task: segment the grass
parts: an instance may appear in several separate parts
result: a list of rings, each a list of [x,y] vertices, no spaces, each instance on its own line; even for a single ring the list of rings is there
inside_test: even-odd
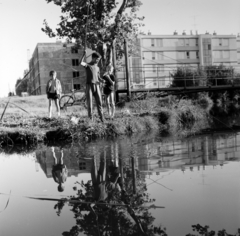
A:
[[[84,107],[78,106],[68,107],[67,111],[62,111],[61,118],[48,119],[48,101],[45,95],[40,96],[22,97],[12,97],[0,125],[1,130],[0,135],[0,145],[5,146],[11,138],[14,143],[30,143],[54,141],[60,142],[61,141],[86,140],[103,137],[130,134],[144,131],[153,130],[163,131],[175,134],[179,133],[184,134],[191,134],[197,132],[202,128],[206,128],[207,120],[206,109],[201,107],[199,104],[190,100],[178,100],[172,96],[162,99],[152,96],[150,96],[143,100],[134,100],[128,103],[126,102],[123,107],[116,109],[116,114],[114,120],[108,119],[107,110],[105,106],[103,115],[107,118],[105,123],[100,123],[96,109],[94,111],[94,121],[90,121],[87,116],[87,112]],[[4,111],[8,98],[0,100],[1,107],[0,112]],[[55,107],[53,107],[53,113],[56,117]]]
[[[48,112],[48,100],[46,96],[47,95],[42,95],[38,96],[20,97],[17,96],[11,97],[10,102],[6,111],[5,115],[12,115],[19,114],[23,116],[35,116],[36,114],[39,116],[47,116]],[[0,113],[2,114],[3,111],[6,104],[9,99],[9,98],[2,98],[0,101]],[[21,108],[27,111],[28,112],[24,112]]]

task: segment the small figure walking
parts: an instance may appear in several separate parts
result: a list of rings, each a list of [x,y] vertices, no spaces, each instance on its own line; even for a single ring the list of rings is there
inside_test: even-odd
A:
[[[54,100],[56,106],[58,117],[60,117],[60,108],[59,101],[61,96],[62,90],[60,79],[59,81],[56,76],[57,76],[57,72],[55,71],[50,71],[50,77],[51,77],[47,84],[46,89],[47,98],[49,99],[49,118],[53,117],[52,116],[52,104]]]
[[[101,57],[98,53],[94,52],[92,55],[92,60],[89,64],[83,61],[86,55],[86,50],[85,50],[81,59],[81,64],[86,70],[86,94],[88,111],[88,115],[91,120],[92,120],[93,101],[93,96],[94,96],[96,103],[99,116],[101,121],[104,122],[103,112],[102,105],[102,97],[99,85],[100,82],[105,82],[101,79],[100,75],[100,71],[98,65],[99,60],[100,62]]]
[[[61,148],[61,156],[59,160],[56,156],[54,147],[52,147],[52,152],[54,160],[54,164],[52,168],[52,175],[55,182],[59,184],[58,186],[58,190],[59,192],[63,192],[65,188],[64,183],[66,182],[68,174],[68,171],[66,165],[63,164],[63,151]]]
[[[108,109],[108,113],[110,117],[110,118],[114,118],[115,113],[115,109],[114,92],[115,78],[113,74],[114,67],[110,64],[106,67],[106,72],[103,76],[103,80],[105,81],[105,85],[103,91],[106,97],[106,101]]]

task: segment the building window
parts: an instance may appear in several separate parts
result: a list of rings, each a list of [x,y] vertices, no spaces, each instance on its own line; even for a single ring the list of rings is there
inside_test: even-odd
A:
[[[230,56],[230,51],[225,51],[227,50],[223,51],[214,51],[214,56],[216,59],[229,58]]]
[[[152,39],[151,40],[151,46],[154,47],[155,45],[154,41],[156,40]]]
[[[222,46],[222,39],[219,39],[219,46]]]
[[[229,46],[229,39],[222,39],[222,46]]]
[[[156,39],[157,47],[162,47],[162,39]]]
[[[178,46],[184,46],[184,39],[179,39],[178,42]]]
[[[80,84],[74,84],[74,89],[76,90],[80,90],[81,87]]]
[[[152,65],[152,72],[155,73],[156,71],[156,65]]]
[[[225,58],[229,58],[230,56],[230,52],[228,51],[222,51],[222,57]]]
[[[80,162],[79,165],[79,169],[82,170],[86,170],[86,163],[84,162]]]
[[[156,59],[155,52],[152,52],[152,60],[155,60]]]
[[[72,59],[72,66],[79,66],[79,59]]]
[[[199,51],[196,51],[196,58],[199,59]]]
[[[240,52],[238,52],[237,55],[237,59],[240,60]]]
[[[163,52],[157,52],[157,56],[158,60],[163,60]]]
[[[71,53],[73,54],[77,54],[78,53],[78,49],[74,47],[71,47]]]
[[[198,39],[196,39],[195,45],[198,46]]]
[[[185,46],[189,46],[189,39],[185,39]]]
[[[73,78],[79,77],[79,71],[74,71],[73,74]]]
[[[149,39],[142,39],[143,46],[146,47],[150,47],[151,45],[151,40]]]
[[[229,39],[223,38],[222,40],[220,37],[219,42],[219,46],[229,46]]]
[[[211,44],[208,44],[208,50],[211,50]]]
[[[189,59],[190,59],[190,52],[188,51],[186,51],[186,58]]]

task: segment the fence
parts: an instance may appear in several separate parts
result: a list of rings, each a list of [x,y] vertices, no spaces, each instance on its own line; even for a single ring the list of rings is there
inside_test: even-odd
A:
[[[144,66],[146,67],[133,67],[129,68],[129,75],[131,87],[133,89],[149,89],[154,88],[161,89],[159,88],[178,87],[185,87],[183,88],[192,87],[204,86],[203,87],[209,86],[240,85],[240,72],[239,68],[229,69],[207,69],[203,67],[179,67],[184,71],[190,70],[193,72],[190,76],[186,73],[181,76],[176,76],[177,67],[171,67],[165,68],[161,67]],[[124,67],[121,67],[117,72],[117,78],[118,82],[117,87],[118,90],[127,90],[126,71]],[[194,71],[198,71],[196,70],[201,70],[206,74],[202,75],[194,74]]]

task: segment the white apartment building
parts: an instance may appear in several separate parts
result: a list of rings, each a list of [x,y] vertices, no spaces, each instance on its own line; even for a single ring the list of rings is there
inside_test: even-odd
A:
[[[137,45],[138,49],[134,56],[129,58],[130,72],[130,77],[132,88],[152,88],[157,87],[159,88],[168,86],[171,81],[171,72],[179,66],[193,67],[194,68],[201,66],[218,65],[223,64],[227,66],[232,66],[238,70],[240,65],[240,36],[230,35],[218,35],[215,33],[211,34],[207,33],[205,34],[187,35],[185,32],[180,36],[175,31],[173,35],[139,35],[137,39]],[[125,67],[118,74],[119,81],[118,88],[122,89],[126,88],[125,75]]]

